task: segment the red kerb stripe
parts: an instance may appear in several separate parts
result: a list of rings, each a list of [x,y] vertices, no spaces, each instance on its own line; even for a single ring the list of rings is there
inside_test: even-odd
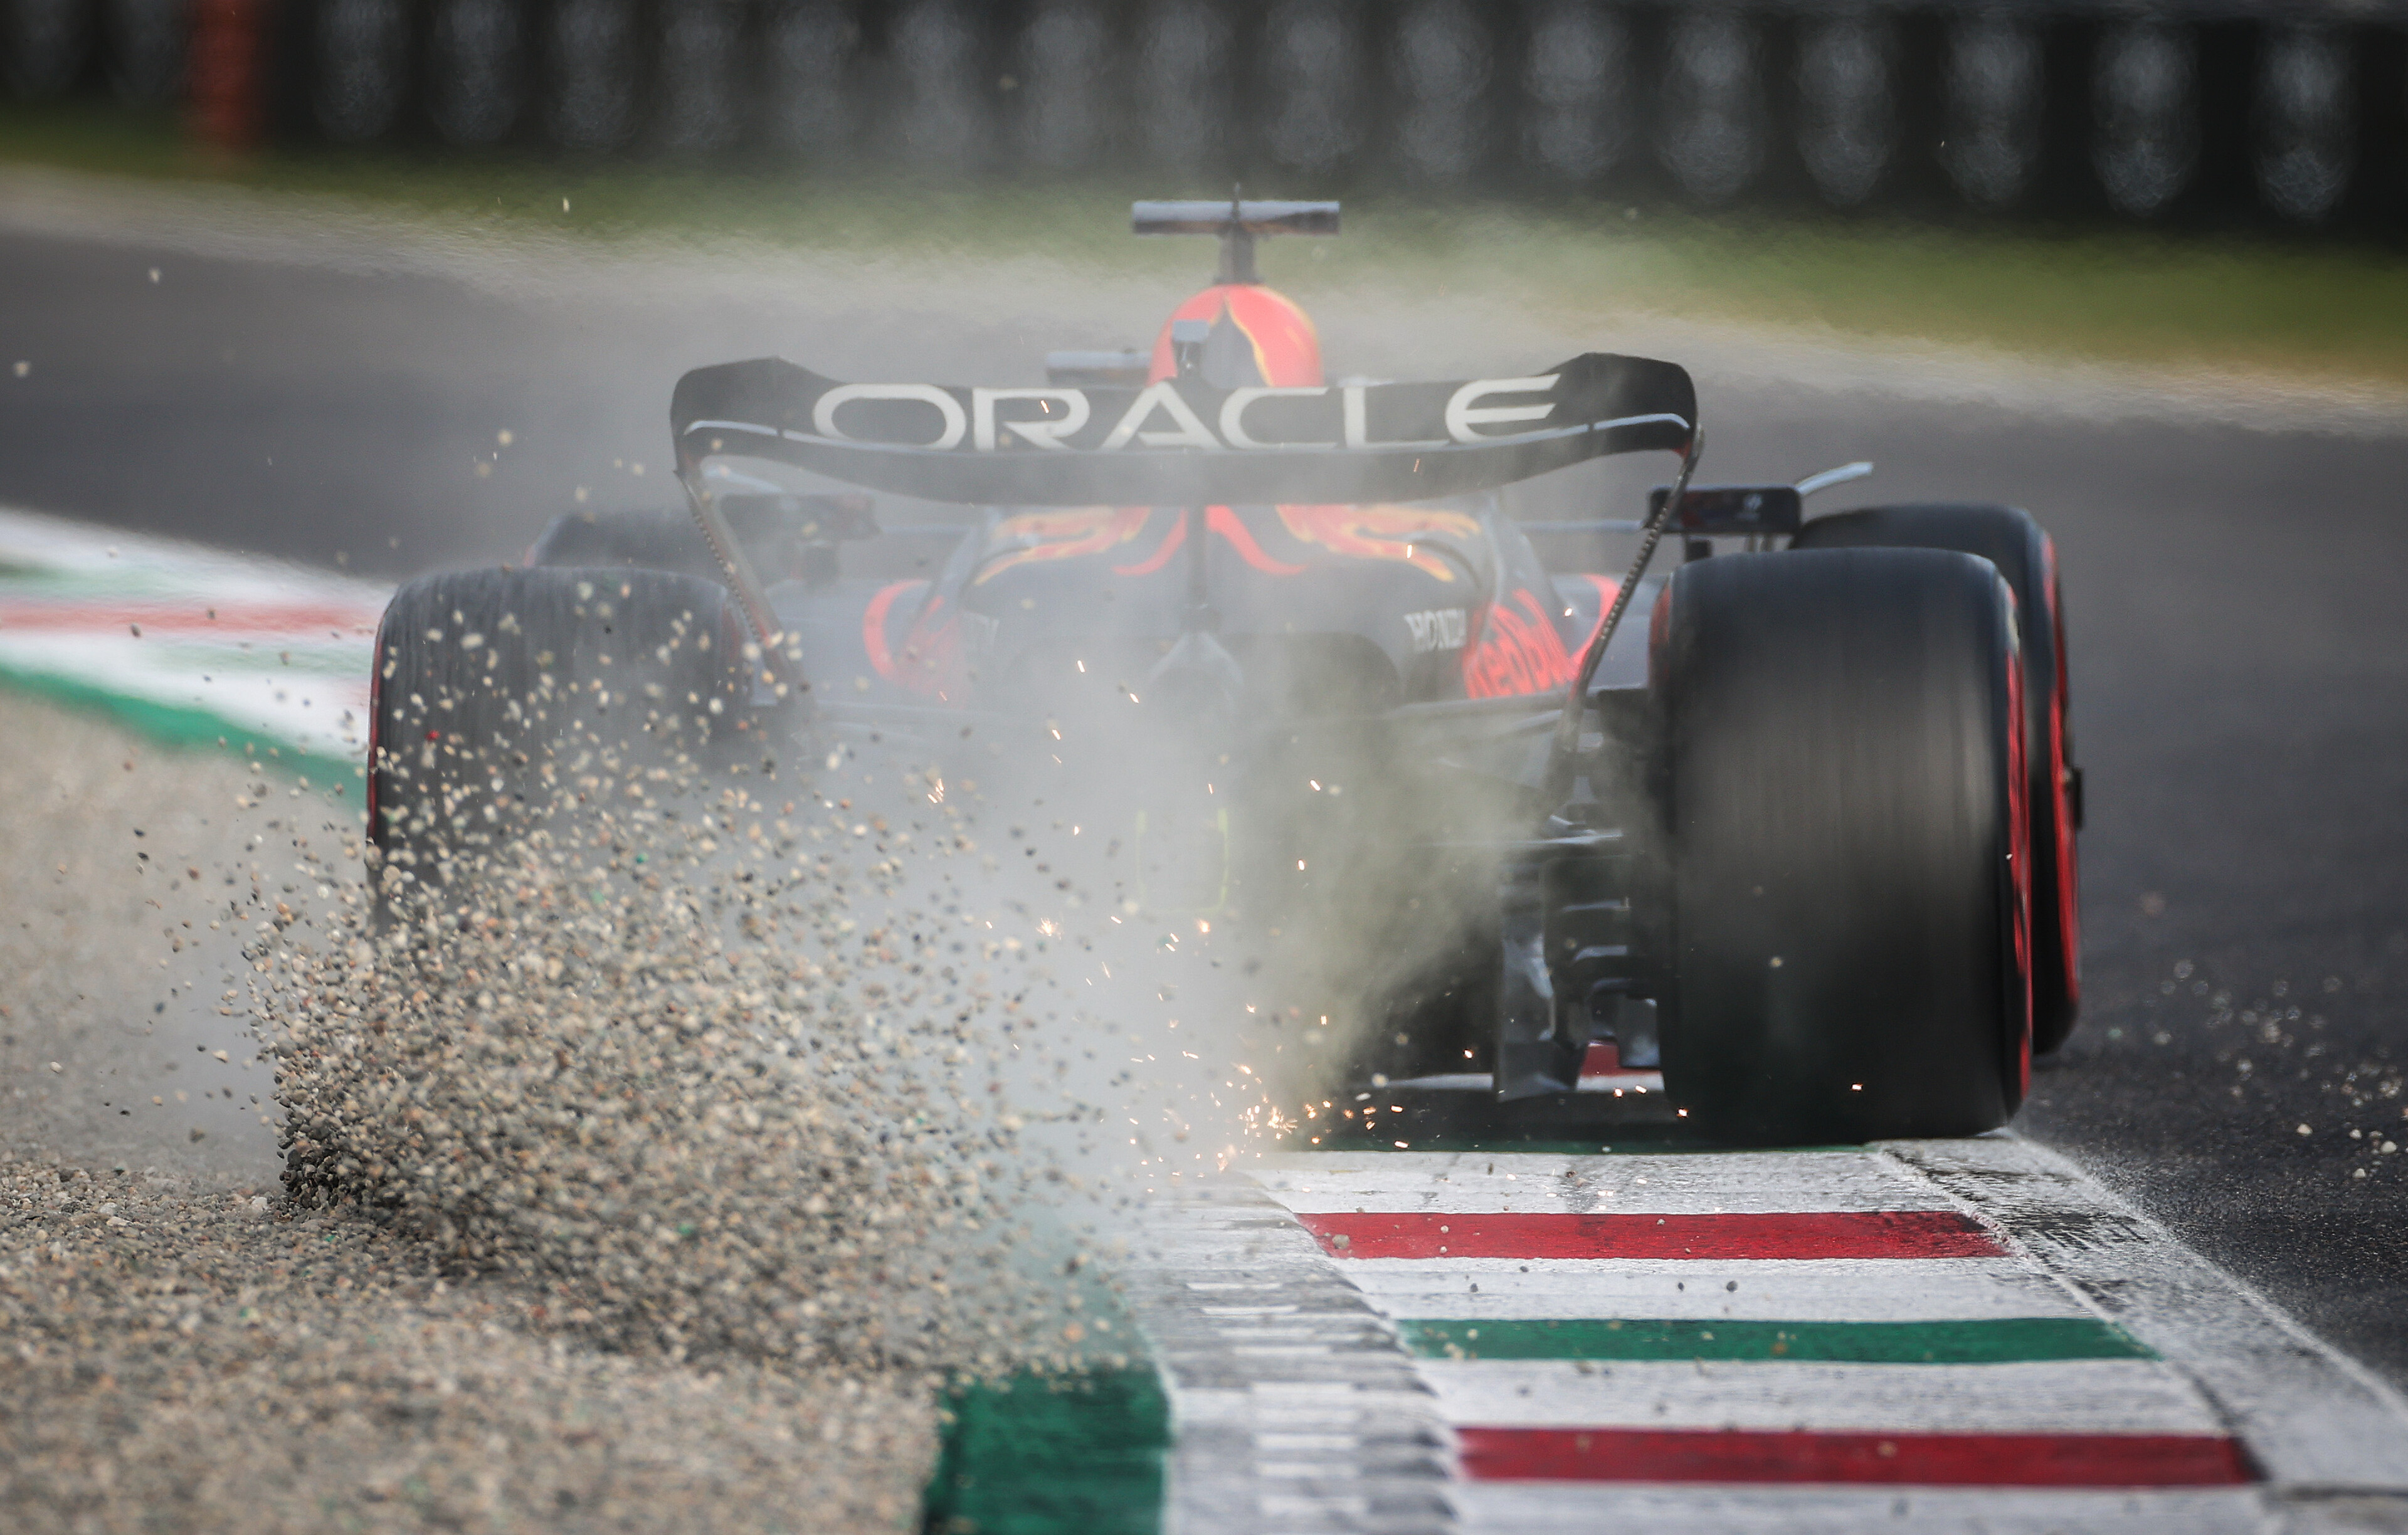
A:
[[[1797,1259],[1973,1257],[2002,1255],[2003,1248],[1972,1219],[1950,1210],[1737,1214],[1589,1214],[1534,1212],[1446,1213],[1300,1213],[1297,1218],[1332,1256],[1347,1258],[1493,1257],[1497,1258]]]
[[[2150,1487],[2236,1485],[2257,1479],[2241,1446],[2229,1438],[2193,1435],[1912,1433],[1490,1427],[1457,1429],[1463,1471],[1473,1480],[1700,1483],[1866,1483],[1959,1486]]]
[[[159,631],[314,634],[337,631],[364,637],[378,621],[378,611],[364,606],[305,602],[226,602],[212,608],[203,599],[37,599],[0,598],[0,629],[77,630],[93,629],[122,630],[130,624]]]

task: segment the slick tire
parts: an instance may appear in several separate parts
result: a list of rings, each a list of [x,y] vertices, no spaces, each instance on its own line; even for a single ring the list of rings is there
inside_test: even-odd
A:
[[[369,805],[376,891],[387,911],[437,898],[448,887],[467,885],[515,842],[544,835],[564,818],[601,812],[628,783],[656,768],[691,770],[745,727],[744,630],[726,589],[688,576],[654,571],[551,568],[444,573],[409,582],[391,601],[379,632],[372,707]]]
[[[2080,1004],[2080,902],[2076,837],[2082,821],[2070,719],[2064,612],[2053,541],[2027,511],[2005,506],[1937,503],[1878,508],[1844,512],[1808,523],[1792,542],[1792,549],[1899,547],[1955,550],[1990,560],[2016,595],[2023,632],[2026,738],[2033,845],[2033,1049],[2042,1054],[2061,1047],[2076,1024]]]
[[[1994,566],[1970,555],[1934,551],[1870,549],[1730,555],[1683,567],[1661,600],[1652,681],[1663,716],[1671,920],[1662,1044],[1668,1092],[1695,1126],[1722,1140],[1797,1143],[1972,1134],[2002,1125],[2022,1102],[2029,1071],[2028,898],[2020,671],[2013,600]]]

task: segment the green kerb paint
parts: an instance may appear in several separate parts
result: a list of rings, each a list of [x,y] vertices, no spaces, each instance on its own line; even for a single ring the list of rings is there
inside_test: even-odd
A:
[[[1160,1528],[1165,1455],[1169,1440],[1168,1407],[1154,1371],[1141,1368],[1058,1377],[1022,1375],[996,1384],[974,1384],[949,1393],[944,1404],[949,1415],[937,1469],[924,1498],[923,1530],[928,1535],[1153,1535]]]
[[[1901,1364],[1972,1364],[2099,1359],[2153,1359],[2155,1353],[2112,1324],[2086,1317],[1914,1322],[1828,1322],[1636,1319],[1484,1320],[1408,1320],[1398,1326],[1410,1350],[1423,1357],[1501,1360],[1769,1360]]]
[[[357,804],[359,792],[348,787],[357,777],[357,762],[308,752],[285,739],[244,727],[208,710],[165,704],[44,671],[0,666],[0,683],[69,707],[100,711],[123,726],[160,744],[182,750],[219,750],[249,757],[251,766],[284,776],[313,775],[322,787],[338,787]]]

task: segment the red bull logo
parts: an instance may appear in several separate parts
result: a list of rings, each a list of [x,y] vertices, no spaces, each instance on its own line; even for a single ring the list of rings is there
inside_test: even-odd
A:
[[[1577,649],[1568,648],[1548,608],[1529,590],[1518,588],[1481,614],[1477,623],[1478,641],[1462,653],[1465,696],[1474,698],[1514,696],[1553,691],[1569,685],[1577,668],[1579,653],[1591,642],[1618,588],[1618,582],[1590,576],[1598,592],[1598,616]]]

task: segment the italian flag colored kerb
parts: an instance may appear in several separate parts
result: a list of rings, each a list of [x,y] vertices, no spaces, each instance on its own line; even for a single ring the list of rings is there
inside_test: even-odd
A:
[[[106,706],[150,733],[179,741],[248,746],[283,757],[356,765],[365,759],[373,637],[391,588],[288,565],[21,512],[0,511],[0,674],[20,684]]]
[[[1346,1154],[1278,1159],[1254,1174],[1392,1324],[1454,1428],[1468,1512],[1515,1489],[1622,1486],[2101,1489],[2171,1495],[2246,1485],[2257,1477],[2248,1456],[2187,1377],[2012,1251],[2007,1241],[1871,1151],[1616,1155]]]

